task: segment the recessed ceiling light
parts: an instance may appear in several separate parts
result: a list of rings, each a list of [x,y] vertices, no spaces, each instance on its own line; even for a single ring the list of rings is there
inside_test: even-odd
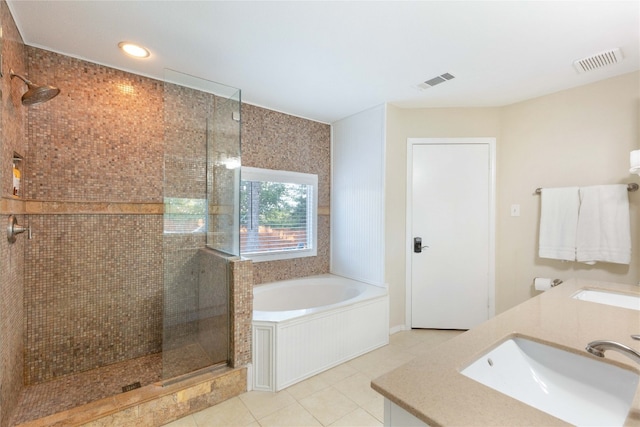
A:
[[[150,56],[150,51],[143,47],[130,42],[123,41],[118,44],[119,48],[128,55],[137,58],[146,58]]]

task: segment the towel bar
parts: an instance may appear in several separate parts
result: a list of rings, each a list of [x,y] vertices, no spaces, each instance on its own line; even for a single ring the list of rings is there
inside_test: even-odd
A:
[[[634,192],[638,190],[640,188],[639,184],[635,183],[630,183],[628,184],[627,185],[627,190],[630,192]],[[538,188],[535,190],[535,194],[541,194],[542,188]]]

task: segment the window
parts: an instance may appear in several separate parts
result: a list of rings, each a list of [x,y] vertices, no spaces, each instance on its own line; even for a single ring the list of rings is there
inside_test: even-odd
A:
[[[315,256],[317,252],[317,190],[318,182],[317,175],[284,171],[242,167],[241,174],[240,215],[240,237],[241,255],[251,258],[254,262]]]
[[[164,233],[204,233],[206,230],[205,224],[206,216],[206,199],[176,198],[170,198],[166,197],[164,200]]]

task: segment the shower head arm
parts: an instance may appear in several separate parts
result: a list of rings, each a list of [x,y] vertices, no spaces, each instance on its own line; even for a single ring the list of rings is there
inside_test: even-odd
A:
[[[12,79],[15,77],[17,77],[29,86],[33,85],[32,82],[20,75],[13,72],[15,71],[11,70],[10,71],[10,78]]]

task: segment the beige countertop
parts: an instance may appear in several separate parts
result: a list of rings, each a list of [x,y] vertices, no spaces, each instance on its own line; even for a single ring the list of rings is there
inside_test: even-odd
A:
[[[569,424],[498,392],[462,375],[460,371],[487,351],[511,336],[520,336],[556,346],[566,350],[592,357],[583,349],[590,341],[602,339],[617,341],[638,349],[640,344],[630,338],[630,334],[640,334],[640,311],[633,310],[573,299],[572,295],[582,288],[607,290],[639,294],[640,286],[571,279],[434,348],[433,354],[414,360],[372,381],[372,387],[385,397],[431,426],[512,426],[525,425],[552,426]],[[604,361],[640,372],[640,366],[623,355],[609,350]],[[625,424],[629,426],[640,426],[640,385]]]

